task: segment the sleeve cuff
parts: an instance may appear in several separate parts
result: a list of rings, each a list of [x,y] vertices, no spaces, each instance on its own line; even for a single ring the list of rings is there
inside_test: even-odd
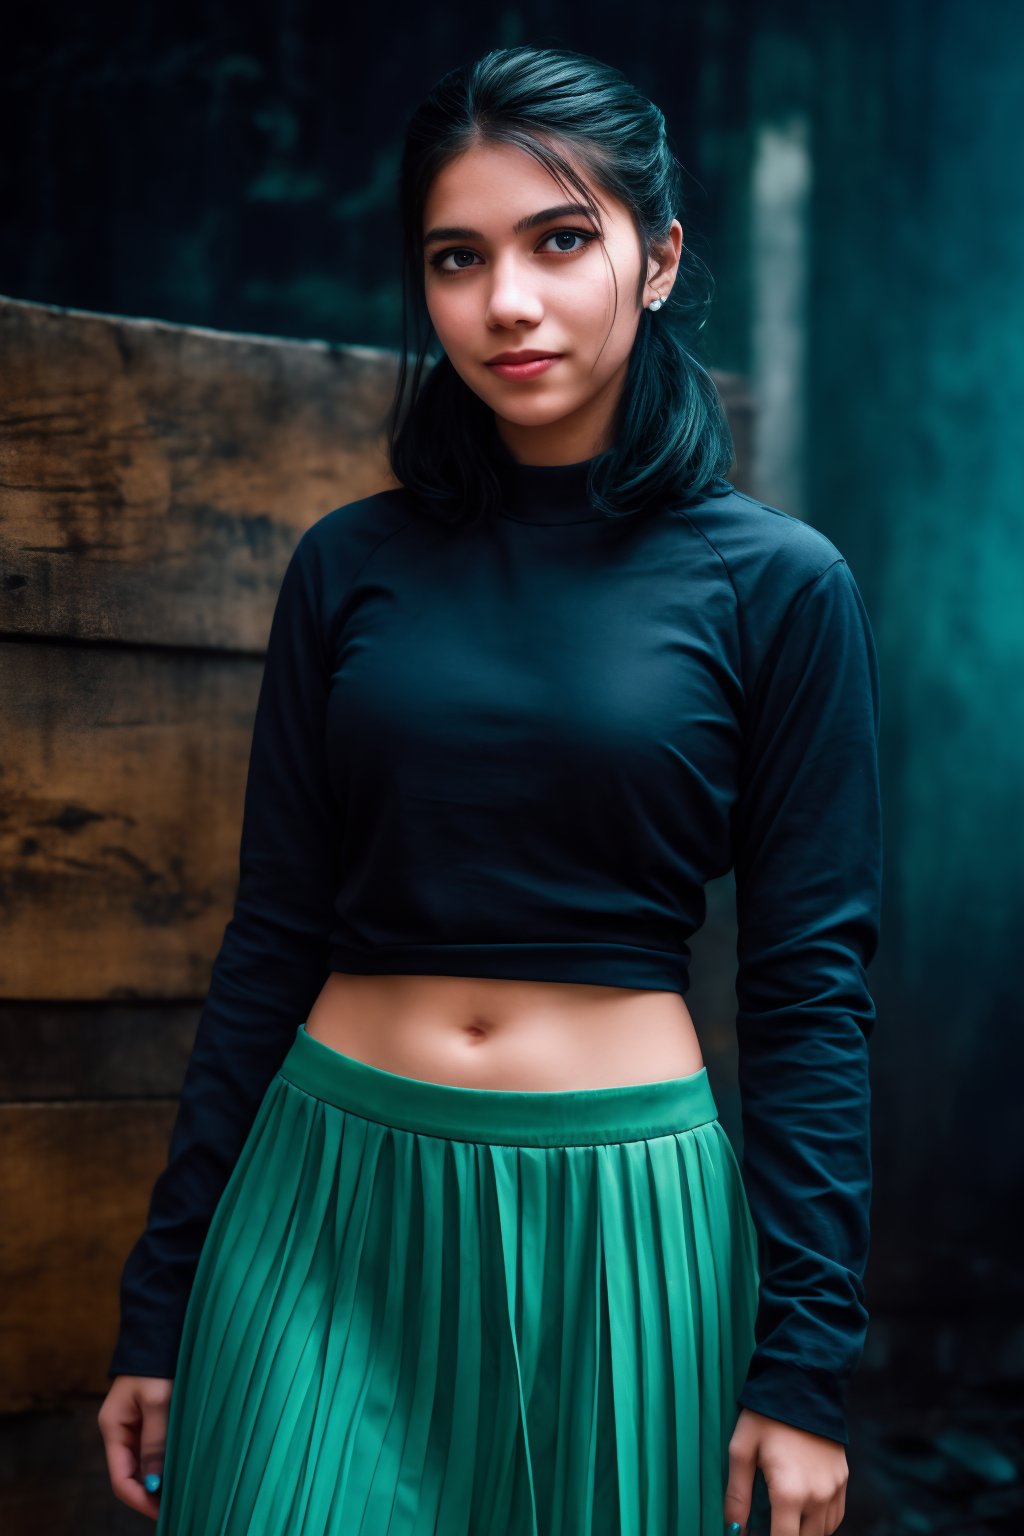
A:
[[[847,1416],[847,1381],[833,1376],[798,1367],[769,1362],[755,1373],[753,1368],[737,1399],[738,1405],[803,1430],[835,1440],[845,1446],[849,1444]]]
[[[173,1380],[177,1370],[178,1346],[163,1342],[156,1343],[149,1347],[132,1346],[119,1341],[110,1361],[107,1373],[110,1378],[120,1375],[147,1376]]]

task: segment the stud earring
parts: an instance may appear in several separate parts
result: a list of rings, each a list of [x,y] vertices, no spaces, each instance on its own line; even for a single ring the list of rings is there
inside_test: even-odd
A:
[[[656,311],[660,309],[663,303],[663,299],[659,297],[654,300],[651,303],[648,307],[651,311]]]

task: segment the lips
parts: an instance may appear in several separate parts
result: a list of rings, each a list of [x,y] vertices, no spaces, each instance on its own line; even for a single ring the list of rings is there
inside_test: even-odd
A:
[[[528,362],[554,358],[560,355],[540,351],[522,350],[524,351],[503,353],[489,360],[488,365],[492,366],[496,364],[517,366]]]
[[[512,382],[527,382],[546,374],[560,359],[560,355],[548,355],[514,363],[494,362],[488,365],[499,378]]]

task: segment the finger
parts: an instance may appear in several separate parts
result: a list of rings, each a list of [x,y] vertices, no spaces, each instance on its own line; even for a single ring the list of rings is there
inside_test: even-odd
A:
[[[845,1510],[845,1491],[841,1489],[830,1502],[826,1513],[825,1526],[825,1536],[832,1536],[839,1528],[843,1521]]]
[[[829,1528],[826,1521],[827,1505],[819,1505],[803,1511],[799,1528],[800,1536],[825,1536]]]
[[[169,1410],[167,1400],[161,1400],[156,1403],[147,1403],[143,1398],[142,1405],[143,1414],[139,1474],[143,1486],[151,1493],[159,1493],[164,1467]]]
[[[775,1489],[770,1482],[768,1488],[771,1514],[770,1527],[770,1536],[801,1536],[801,1523],[802,1501],[799,1497],[776,1484]]]
[[[163,1474],[166,1447],[166,1414],[156,1410],[149,1410],[145,1415],[142,1432],[142,1445],[139,1460],[139,1474],[142,1481],[150,1474]]]
[[[107,1466],[112,1490],[117,1498],[136,1511],[156,1520],[160,1508],[159,1495],[147,1493],[140,1480],[139,1460],[135,1450],[133,1439],[126,1438],[129,1426],[117,1426],[115,1430],[107,1432],[104,1437]]]
[[[116,1496],[130,1507],[155,1519],[159,1512],[158,1488],[146,1488],[147,1479],[154,1474],[162,1474],[169,1407],[169,1395],[163,1383],[155,1393],[148,1382],[121,1394],[106,1406],[101,1429],[105,1441],[111,1485]]]
[[[729,1477],[724,1499],[724,1528],[726,1536],[748,1536],[748,1524],[753,1493],[753,1486],[756,1469],[756,1454],[753,1448],[748,1452],[729,1445]]]

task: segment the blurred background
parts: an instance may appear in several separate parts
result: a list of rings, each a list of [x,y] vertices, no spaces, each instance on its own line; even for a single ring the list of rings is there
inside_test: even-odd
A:
[[[443,72],[498,45],[564,46],[612,61],[661,106],[686,176],[685,237],[715,278],[714,306],[695,350],[729,385],[738,428],[735,484],[821,528],[848,558],[872,619],[881,668],[885,878],[882,943],[870,974],[879,1017],[872,1041],[875,1188],[867,1350],[851,1394],[849,1536],[1017,1532],[1024,1509],[1024,1327],[1021,947],[1024,855],[1024,10],[1007,0],[872,0],[824,7],[809,0],[699,0],[643,15],[609,3],[344,7],[307,3],[72,6],[57,0],[8,19],[0,62],[0,692],[4,717],[0,972],[0,1489],[8,1531],[128,1532],[141,1520],[111,1498],[96,1419],[116,1330],[117,1279],[162,1159],[203,991],[231,902],[244,759],[272,598],[294,535],[320,514],[385,480],[374,437],[400,336],[395,180],[404,118]],[[725,1124],[741,1146],[730,1018],[735,936],[730,877],[709,890],[709,919],[694,945],[693,1011]]]

